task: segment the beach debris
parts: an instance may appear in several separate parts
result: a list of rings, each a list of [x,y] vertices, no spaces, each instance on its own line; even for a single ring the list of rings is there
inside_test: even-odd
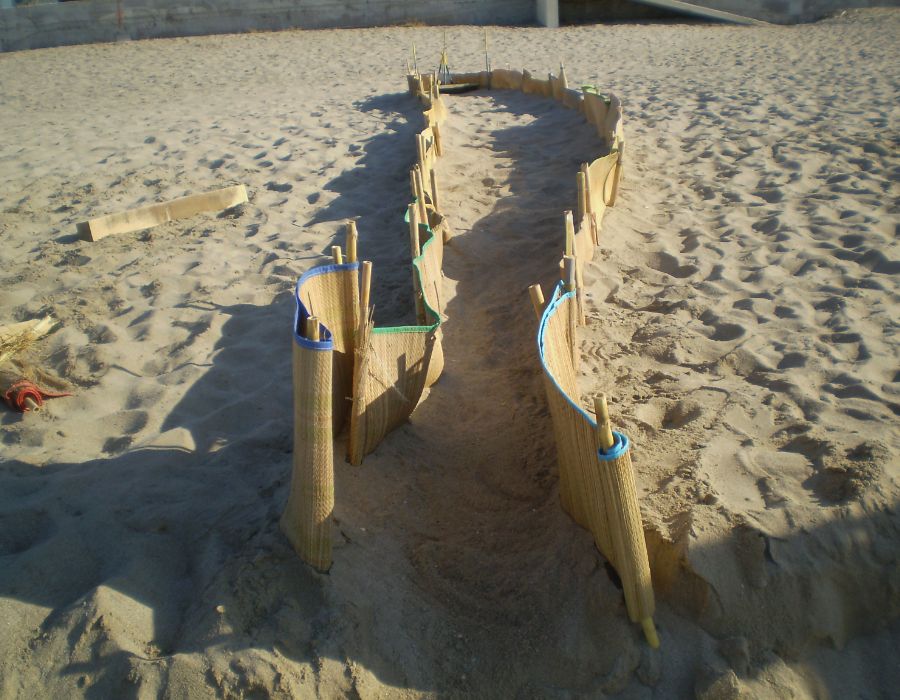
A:
[[[50,392],[39,387],[28,379],[20,378],[11,382],[4,376],[0,374],[0,392],[5,403],[12,409],[21,413],[34,412],[39,412],[42,408],[44,400],[72,396],[71,392]],[[5,375],[11,377],[16,375]]]
[[[137,231],[153,227],[174,220],[190,217],[203,212],[224,210],[248,202],[247,188],[242,184],[203,193],[196,194],[101,217],[77,224],[77,233],[85,240],[94,242],[110,235]]]
[[[51,331],[57,323],[49,314],[43,318],[2,326],[0,326],[0,366],[5,361],[25,351],[36,341]]]

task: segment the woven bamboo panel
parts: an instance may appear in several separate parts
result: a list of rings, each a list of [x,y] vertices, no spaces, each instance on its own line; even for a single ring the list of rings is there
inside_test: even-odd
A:
[[[613,153],[591,162],[589,168],[591,188],[591,197],[594,208],[594,213],[601,217],[606,206],[612,204],[615,184],[620,175],[620,169],[618,165],[619,153]]]
[[[587,121],[598,129],[598,133],[602,136],[603,134],[601,130],[605,130],[606,117],[609,107],[605,98],[593,91],[585,89],[584,94],[584,114]]]
[[[552,88],[549,80],[545,79],[543,80],[534,78],[528,70],[523,70],[522,92],[526,94],[533,94],[548,97],[552,97]]]
[[[301,558],[318,570],[326,571],[331,565],[331,517],[334,505],[333,469],[332,388],[332,350],[329,343],[294,342],[293,349],[294,428],[293,467],[288,501],[280,522],[281,528]]]
[[[574,520],[591,532],[599,549],[616,569],[622,581],[629,615],[633,621],[643,621],[653,616],[654,600],[648,560],[630,455],[627,449],[613,459],[604,459],[598,451],[596,422],[575,402],[578,398],[576,372],[572,358],[572,325],[569,320],[571,309],[576,302],[574,293],[565,293],[560,285],[541,319],[538,342],[559,461],[561,503]],[[626,443],[625,437],[616,434],[620,443]]]
[[[336,436],[347,419],[350,403],[346,398],[351,396],[354,356],[353,351],[354,335],[359,322],[358,263],[349,263],[341,265],[331,265],[315,268],[301,277],[297,284],[298,318],[294,322],[300,322],[300,316],[313,314],[327,330],[333,346],[333,431]]]
[[[393,328],[377,329],[370,335],[368,347],[364,351],[366,355],[366,370],[356,391],[362,391],[364,398],[364,408],[360,420],[350,427],[354,434],[351,439],[361,446],[362,454],[367,454],[374,450],[387,434],[406,421],[416,407],[427,384],[429,375],[434,370],[431,363],[442,366],[443,358],[437,329],[423,332],[418,326],[404,329]]]
[[[491,89],[511,89],[518,90],[522,89],[523,79],[523,73],[515,70],[501,69],[495,69],[491,72],[490,83]]]

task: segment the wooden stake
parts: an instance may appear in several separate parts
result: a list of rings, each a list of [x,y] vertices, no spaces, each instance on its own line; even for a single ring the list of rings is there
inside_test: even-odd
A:
[[[434,142],[435,150],[437,157],[443,156],[443,151],[440,131],[440,127],[437,123],[431,126],[434,137]]]
[[[419,212],[419,217],[420,223],[428,225],[429,221],[425,199],[425,191],[422,171],[416,166],[415,173],[415,177],[417,189],[417,197]]]
[[[423,135],[420,133],[416,135],[416,142],[418,157],[418,166],[420,169],[424,169],[428,166],[425,161],[425,140]]]
[[[565,256],[573,256],[575,253],[575,231],[574,227],[573,214],[571,210],[567,210],[564,212],[565,222],[565,229],[566,233],[565,244]]]
[[[576,261],[573,256],[567,255],[564,259],[565,278],[564,282],[567,292],[576,292],[576,298],[569,305],[568,324],[573,368],[577,368],[578,360],[576,348],[576,328],[578,324],[578,307],[576,277]]]
[[[437,187],[435,170],[431,168],[430,173],[430,180],[432,195],[432,205],[436,211],[440,211],[440,208],[438,198],[438,189]]]
[[[347,262],[352,263],[357,262],[358,233],[356,223],[354,220],[348,220],[346,228],[346,235],[345,242],[347,254]]]
[[[309,316],[306,321],[306,336],[308,340],[318,342],[320,339],[320,332],[318,320],[316,316]]]
[[[414,200],[418,198],[418,190],[417,183],[415,175],[415,165],[410,171],[410,178],[411,194]]]
[[[599,445],[604,452],[608,451],[613,446],[614,442],[608,408],[606,393],[602,393],[594,398],[594,405],[597,425]]]
[[[594,245],[598,245],[598,234],[596,226],[596,221],[593,203],[591,179],[590,178],[590,171],[588,163],[583,163],[580,168],[583,175],[584,201],[586,213],[589,219],[589,223],[591,236]]]
[[[534,284],[529,287],[529,293],[538,322],[542,319],[545,301],[543,293],[540,284]]]
[[[369,314],[370,296],[372,273],[372,261],[362,261],[361,266],[360,309],[360,321],[361,325],[365,322]]]
[[[418,229],[418,212],[415,204],[410,204],[408,207],[409,229],[411,252],[413,259],[417,258],[421,253],[420,243]]]
[[[577,197],[578,217],[579,227],[583,226],[584,224],[587,211],[587,203],[585,195],[584,178],[584,173],[580,171],[576,174],[577,190]]]
[[[584,326],[586,322],[585,306],[586,306],[582,266],[578,264],[578,259],[576,258],[575,270],[576,274],[576,290],[578,309],[578,321],[580,326]]]
[[[342,251],[340,246],[332,246],[332,254],[335,264],[343,264],[343,258]]]

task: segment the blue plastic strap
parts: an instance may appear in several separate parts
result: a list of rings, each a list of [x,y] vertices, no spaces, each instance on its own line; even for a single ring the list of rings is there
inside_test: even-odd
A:
[[[630,447],[630,442],[627,436],[622,433],[614,431],[612,433],[614,441],[613,446],[606,451],[598,450],[598,459],[601,461],[612,461],[617,459],[628,451]]]
[[[295,343],[305,348],[314,350],[327,351],[333,350],[333,338],[330,330],[320,323],[320,341],[312,341],[302,335],[303,322],[310,316],[309,311],[302,302],[300,296],[300,289],[305,282],[318,275],[347,271],[356,271],[360,268],[358,261],[353,263],[331,264],[313,268],[302,274],[298,280],[295,290],[295,298],[296,306],[293,331]]]

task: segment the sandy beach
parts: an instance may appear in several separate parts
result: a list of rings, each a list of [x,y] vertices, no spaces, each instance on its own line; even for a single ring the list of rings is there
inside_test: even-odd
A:
[[[348,218],[358,220],[360,257],[374,261],[375,322],[404,323],[414,318],[407,234],[403,219],[422,108],[406,91],[406,60],[415,42],[421,68],[435,69],[446,36],[452,70],[477,71],[484,65],[480,27],[407,27],[262,33],[79,46],[0,54],[0,326],[52,314],[61,325],[20,359],[74,393],[24,417],[0,405],[0,698],[514,697],[519,698],[888,698],[900,684],[900,349],[898,345],[900,129],[900,10],[867,10],[801,26],[741,27],[695,23],[489,29],[491,61],[544,75],[564,61],[570,84],[612,90],[623,100],[627,148],[619,201],[605,215],[600,249],[586,271],[588,323],[578,335],[582,397],[607,392],[616,423],[630,435],[656,597],[661,649],[651,650],[628,618],[617,582],[589,536],[560,509],[555,445],[537,358],[528,284],[556,279],[565,210],[576,207],[575,172],[605,146],[580,115],[546,99],[501,90],[449,96],[440,174],[443,209],[456,236],[445,250],[444,374],[412,416],[356,468],[345,463],[342,438],[335,446],[334,562],[328,575],[304,566],[278,528],[292,472],[291,326],[294,284],[301,273],[328,260]],[[245,205],[95,242],[79,240],[75,225],[93,217],[240,183],[250,192]]]

